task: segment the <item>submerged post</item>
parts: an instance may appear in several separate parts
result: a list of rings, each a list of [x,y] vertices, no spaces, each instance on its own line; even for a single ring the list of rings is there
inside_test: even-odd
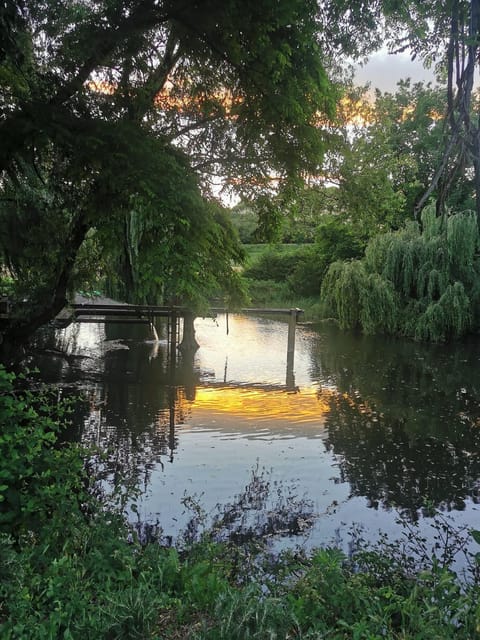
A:
[[[170,362],[173,367],[175,366],[176,360],[177,336],[177,314],[175,309],[172,309],[170,317],[171,326],[170,339]]]
[[[291,356],[293,366],[293,360],[295,348],[295,334],[296,328],[297,316],[300,310],[296,308],[292,308],[290,311],[288,330],[287,358],[288,360],[288,356]]]
[[[294,376],[293,372],[295,347],[295,337],[297,318],[301,310],[297,308],[291,308],[290,312],[288,330],[287,353],[287,367],[286,384],[289,388],[294,385]]]
[[[183,333],[182,340],[178,348],[183,352],[194,352],[199,349],[199,345],[195,337],[195,329],[194,325],[195,315],[192,311],[183,311]]]

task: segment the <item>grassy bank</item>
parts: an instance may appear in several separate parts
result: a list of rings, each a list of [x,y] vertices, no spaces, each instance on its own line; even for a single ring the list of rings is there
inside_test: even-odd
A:
[[[273,250],[280,255],[291,254],[295,252],[304,245],[298,244],[284,244],[280,243],[273,245],[263,243],[261,244],[244,244],[243,246],[247,254],[247,264],[251,264],[258,260],[260,257]]]
[[[274,491],[273,503],[268,476],[256,469],[245,491],[208,518],[199,505],[190,500],[192,520],[173,546],[167,546],[160,529],[131,528],[112,500],[103,496],[88,469],[96,456],[73,445],[60,446],[57,437],[68,418],[68,408],[46,390],[20,391],[17,380],[0,369],[0,454],[2,458],[0,493],[0,637],[7,639],[132,639],[211,639],[332,638],[337,639],[480,638],[478,558],[471,557],[471,582],[462,585],[449,565],[452,553],[465,545],[456,535],[447,536],[451,543],[413,557],[407,549],[385,539],[378,549],[370,549],[360,542],[348,557],[335,548],[273,554],[271,543],[278,535],[294,535],[309,525],[314,515],[310,502],[296,498],[293,491]],[[410,546],[422,549],[421,539],[412,537]],[[439,520],[440,534],[446,522]]]

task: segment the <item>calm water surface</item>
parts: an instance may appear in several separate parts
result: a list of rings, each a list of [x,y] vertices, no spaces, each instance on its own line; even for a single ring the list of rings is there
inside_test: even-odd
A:
[[[314,545],[345,537],[350,526],[359,523],[372,539],[380,530],[398,535],[397,515],[427,524],[422,507],[429,504],[447,513],[458,523],[480,528],[480,341],[451,346],[427,346],[399,340],[345,334],[330,326],[297,328],[294,372],[287,371],[287,323],[281,321],[230,315],[227,335],[225,317],[195,320],[197,338],[201,346],[193,358],[178,359],[173,368],[169,360],[164,330],[159,326],[160,341],[154,341],[146,326],[88,324],[72,326],[59,334],[68,357],[52,356],[40,364],[44,376],[65,386],[84,389],[91,407],[79,426],[79,439],[111,452],[102,474],[106,482],[139,483],[143,492],[137,506],[141,520],[159,521],[166,534],[175,536],[188,519],[181,498],[196,495],[207,510],[228,501],[245,486],[255,465],[271,470],[271,481],[284,483],[312,500],[319,516],[306,542]]]

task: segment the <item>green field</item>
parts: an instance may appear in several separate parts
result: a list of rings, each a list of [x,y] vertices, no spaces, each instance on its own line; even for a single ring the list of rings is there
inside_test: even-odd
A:
[[[250,264],[260,257],[260,256],[269,251],[274,250],[279,253],[289,253],[293,252],[303,245],[297,244],[264,244],[244,244],[243,246],[247,252],[247,256],[248,264]]]

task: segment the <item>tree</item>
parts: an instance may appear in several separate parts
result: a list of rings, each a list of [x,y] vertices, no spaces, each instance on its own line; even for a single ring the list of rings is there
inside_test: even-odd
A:
[[[448,196],[458,179],[471,170],[473,174],[477,216],[480,216],[480,126],[478,108],[473,93],[480,41],[480,0],[453,0],[442,4],[429,0],[425,2],[394,2],[387,0],[384,5],[387,26],[392,47],[398,49],[410,49],[414,55],[420,55],[429,63],[437,63],[437,71],[446,79],[447,89],[446,93],[447,105],[445,116],[446,127],[442,149],[442,154],[428,188],[415,205],[417,216],[432,195],[436,196],[438,213],[445,213]]]
[[[163,302],[174,305],[185,304],[195,311],[205,307],[205,298],[214,296],[225,299],[226,304],[234,306],[246,302],[239,272],[233,267],[242,263],[244,259],[244,251],[240,244],[226,212],[217,202],[203,200],[197,190],[192,192],[190,208],[194,215],[179,210],[172,221],[175,205],[172,201],[179,190],[188,188],[188,180],[180,184],[173,180],[167,186],[163,202],[163,209],[153,211],[143,207],[143,203],[137,200],[124,218],[124,225],[115,225],[102,229],[101,245],[106,248],[106,293],[116,299],[145,304],[157,304]]]
[[[148,263],[157,275],[175,255],[184,267],[194,252],[193,229],[206,229],[200,243],[218,247],[209,268],[227,268],[232,258],[232,244],[222,258],[219,239],[226,227],[217,221],[200,197],[199,184],[206,194],[211,175],[223,175],[227,183],[245,190],[268,184],[272,173],[280,180],[317,169],[325,146],[323,132],[317,125],[319,113],[333,114],[336,92],[328,80],[316,36],[316,2],[214,0],[185,3],[169,0],[108,0],[94,2],[54,0],[5,1],[1,4],[0,97],[0,201],[2,274],[12,278],[18,304],[14,310],[15,318],[4,327],[4,343],[24,341],[36,328],[56,315],[81,276],[77,258],[88,242],[100,254],[108,247],[105,237],[116,238],[119,257],[122,227],[124,244],[132,230],[141,228],[146,253],[136,267],[142,269]],[[183,286],[203,269],[189,269],[176,285]],[[136,276],[133,263],[123,282],[126,292]]]
[[[338,157],[336,170],[339,189],[339,207],[355,222],[360,222],[369,236],[381,231],[399,228],[405,220],[413,217],[415,208],[431,184],[442,158],[445,135],[445,113],[447,105],[444,87],[434,87],[406,79],[399,82],[395,93],[376,91],[375,99],[369,110],[361,119],[361,123],[352,134],[351,127],[343,130],[344,150]],[[470,195],[472,187],[468,175],[459,175],[445,202],[447,206],[469,207],[473,204]]]
[[[343,329],[360,329],[368,334],[380,333],[404,335],[421,341],[442,342],[459,338],[479,328],[480,291],[478,286],[480,271],[478,252],[480,237],[475,213],[471,211],[438,217],[433,204],[422,211],[422,230],[417,222],[409,221],[401,230],[377,235],[367,245],[364,259],[347,262],[336,262],[331,265],[322,283],[321,298],[326,316],[335,318]]]
[[[258,218],[253,208],[243,202],[240,202],[231,208],[229,212],[232,224],[236,230],[242,243],[247,244],[255,243],[256,239],[256,231],[258,222]]]
[[[415,205],[429,187],[443,153],[446,101],[444,88],[412,82],[407,79],[399,82],[395,93],[376,91],[373,98],[367,94],[367,87],[349,89],[338,105],[335,119],[330,124],[330,134],[335,143],[326,155],[322,174],[307,187],[301,186],[282,200],[278,198],[277,209],[284,214],[281,218],[285,232],[294,225],[297,235],[305,226],[310,241],[314,239],[316,228],[326,214],[334,214],[353,227],[357,235],[365,240],[381,232],[400,228],[405,220],[412,219]],[[468,174],[458,178],[447,200],[447,205],[467,208],[472,205],[471,195],[472,183]]]

